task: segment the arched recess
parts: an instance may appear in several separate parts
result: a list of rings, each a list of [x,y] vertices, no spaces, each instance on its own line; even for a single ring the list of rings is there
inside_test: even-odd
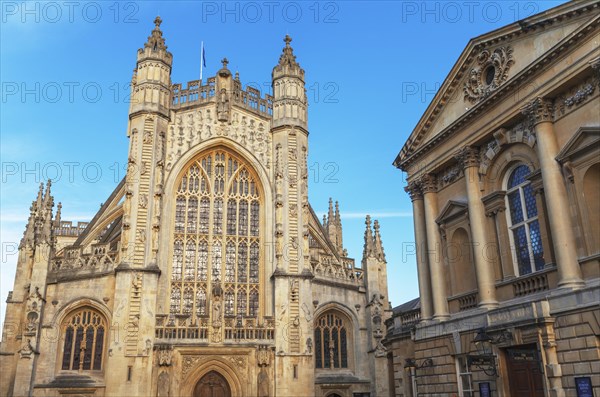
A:
[[[507,145],[495,156],[483,176],[484,188],[484,195],[497,191],[504,191],[504,184],[506,173],[510,171],[515,163],[522,163],[528,165],[532,172],[539,169],[539,164],[535,150],[528,145],[521,143],[514,143],[516,144]]]
[[[327,302],[319,307],[315,312],[313,319],[314,328],[316,331],[319,321],[329,314],[332,314],[342,320],[346,331],[346,339],[347,367],[341,366],[333,369],[347,370],[354,371],[356,367],[356,358],[367,352],[360,352],[359,336],[358,333],[358,319],[355,313],[347,307],[341,304],[334,302]],[[319,348],[317,338],[315,332],[311,336],[313,343],[313,349],[315,352],[315,360],[316,358],[316,353]],[[320,370],[326,371],[332,369],[323,367]]]
[[[223,137],[217,137],[204,142],[194,150],[189,151],[176,161],[165,182],[163,210],[161,223],[166,226],[162,228],[159,239],[160,249],[160,256],[159,265],[163,273],[168,276],[159,286],[159,312],[164,313],[169,312],[170,268],[173,251],[173,227],[175,219],[175,203],[177,196],[176,189],[183,173],[194,161],[210,151],[222,150],[240,159],[255,175],[260,185],[262,198],[261,219],[261,241],[267,241],[273,234],[272,222],[266,222],[274,217],[273,207],[271,204],[273,200],[272,185],[267,171],[257,158],[245,148],[235,142]],[[260,295],[260,305],[263,309],[262,316],[273,316],[272,285],[269,278],[274,270],[274,252],[265,248],[265,244],[261,244],[260,251],[262,269],[261,284],[263,291]]]
[[[448,249],[448,260],[450,268],[450,274],[455,275],[453,279],[452,294],[456,295],[469,292],[475,290],[477,287],[475,270],[472,258],[472,246],[470,243],[469,235],[463,227],[458,227],[453,233],[450,239],[450,243]]]
[[[596,163],[589,167],[586,171],[583,178],[583,196],[586,207],[587,217],[586,223],[589,227],[593,238],[591,240],[589,251],[590,254],[600,252],[600,163]]]
[[[243,397],[248,396],[247,382],[242,382],[243,376],[226,360],[226,356],[220,357],[211,356],[196,367],[190,370],[188,374],[180,380],[183,386],[178,395],[189,396],[194,396],[194,390],[199,381],[206,375],[214,371],[224,378],[229,385],[232,397]],[[239,371],[247,371],[247,368],[243,368]],[[185,364],[185,355],[184,362]]]

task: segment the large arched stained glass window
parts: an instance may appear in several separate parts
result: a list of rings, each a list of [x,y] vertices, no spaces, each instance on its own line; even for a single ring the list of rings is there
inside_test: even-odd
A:
[[[191,316],[197,318],[217,315],[254,317],[258,315],[259,299],[260,229],[261,194],[257,179],[248,165],[238,157],[225,150],[219,149],[200,156],[189,164],[180,177],[175,192],[173,251],[171,277],[170,314]],[[211,294],[216,289],[223,300],[223,310],[215,311],[209,309]]]
[[[512,234],[512,238],[516,262],[518,269],[519,275],[525,275],[535,271],[543,269],[544,265],[543,251],[536,200],[531,184],[527,177],[530,173],[530,169],[525,165],[518,165],[511,173],[508,178],[506,187],[509,212],[509,226]]]
[[[343,368],[348,368],[348,334],[347,325],[343,318],[334,312],[328,312],[319,317],[315,325],[315,367],[324,369]]]
[[[101,370],[102,364],[105,336],[107,329],[106,321],[102,315],[96,311],[88,307],[77,310],[65,319],[62,330],[64,343],[62,353],[62,360],[61,369],[78,371]]]

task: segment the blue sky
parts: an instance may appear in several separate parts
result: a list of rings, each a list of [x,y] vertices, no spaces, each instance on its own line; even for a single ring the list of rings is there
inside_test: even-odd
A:
[[[15,252],[40,182],[52,177],[55,202],[63,202],[63,220],[89,221],[123,175],[128,145],[126,136],[128,88],[138,49],[142,46],[153,27],[153,18],[159,13],[166,42],[174,57],[172,82],[184,84],[199,77],[200,42],[204,40],[207,60],[204,77],[211,76],[221,67],[220,60],[227,56],[231,70],[239,71],[242,82],[268,92],[273,67],[279,59],[285,34],[290,34],[297,59],[305,70],[309,104],[309,192],[311,205],[320,216],[327,210],[328,197],[339,200],[344,230],[344,244],[351,256],[361,263],[365,214],[380,220],[382,237],[388,261],[390,300],[395,306],[419,295],[413,244],[412,208],[402,173],[390,165],[469,39],[562,3],[554,1],[506,1],[308,1],[220,2],[204,1],[40,2],[0,1],[0,60],[1,204],[0,321],[4,319],[5,298],[12,288],[17,256]]]

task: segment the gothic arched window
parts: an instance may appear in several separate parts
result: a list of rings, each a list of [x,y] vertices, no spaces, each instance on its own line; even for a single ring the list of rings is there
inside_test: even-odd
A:
[[[260,220],[261,196],[258,181],[250,166],[236,156],[223,149],[217,149],[199,156],[185,168],[176,186],[175,195],[173,249],[171,277],[170,316],[184,315],[204,317],[217,315],[251,317],[258,317],[259,297],[260,239]],[[211,311],[209,305],[214,291],[218,291],[223,310]]]
[[[343,368],[348,368],[348,334],[347,325],[343,318],[334,312],[327,312],[318,318],[315,325],[315,367],[324,369]]]
[[[508,204],[508,219],[514,250],[514,256],[518,270],[519,275],[525,275],[535,271],[543,269],[544,265],[543,251],[536,200],[530,181],[526,178],[530,175],[530,169],[525,165],[519,165],[512,170],[507,180],[506,189],[506,193]]]
[[[85,307],[78,310],[68,316],[63,323],[62,332],[64,343],[62,353],[61,370],[67,370],[85,371],[90,370],[101,370],[107,325],[103,316],[95,310],[89,307]]]

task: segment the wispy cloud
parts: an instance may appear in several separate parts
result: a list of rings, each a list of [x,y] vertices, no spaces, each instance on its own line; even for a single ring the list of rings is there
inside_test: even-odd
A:
[[[412,212],[405,211],[395,212],[388,212],[368,211],[363,212],[341,212],[341,219],[364,219],[368,214],[373,218],[381,219],[379,218],[412,218],[413,215]],[[321,217],[328,212],[323,211],[318,213],[320,217]]]

